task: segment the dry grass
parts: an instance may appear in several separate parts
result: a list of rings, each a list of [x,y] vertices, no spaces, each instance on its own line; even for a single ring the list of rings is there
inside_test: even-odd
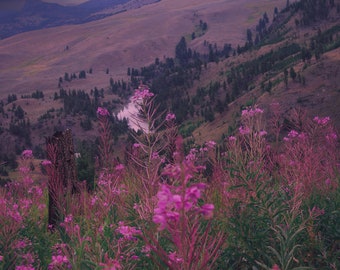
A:
[[[259,7],[265,7],[263,11],[271,12],[275,6],[279,6],[282,1],[277,0],[273,1],[263,0],[257,2],[256,9],[250,0],[229,1],[215,0],[208,2],[204,0],[162,0],[162,1],[100,20],[81,25],[65,26],[24,33],[0,41],[0,74],[1,88],[0,99],[7,97],[8,93],[27,94],[38,89],[48,94],[53,94],[57,89],[57,79],[66,72],[75,73],[92,68],[94,72],[91,78],[73,83],[72,87],[89,90],[95,86],[107,88],[110,76],[116,79],[126,78],[126,71],[128,67],[140,67],[152,63],[156,57],[173,56],[175,47],[181,36],[191,34],[200,20],[207,22],[209,30],[205,35],[192,41],[190,45],[197,50],[201,48],[205,39],[222,47],[224,43],[231,43],[235,45],[244,42],[245,31],[249,26],[248,18],[254,14],[260,14]],[[104,74],[108,67],[110,74]],[[65,50],[67,45],[69,49]]]

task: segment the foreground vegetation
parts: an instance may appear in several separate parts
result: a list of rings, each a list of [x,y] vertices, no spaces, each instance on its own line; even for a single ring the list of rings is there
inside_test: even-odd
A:
[[[30,149],[22,153],[20,164],[21,177],[0,188],[0,269],[340,269],[340,232],[339,151],[337,134],[328,117],[307,118],[303,113],[298,111],[284,122],[277,103],[272,104],[271,116],[264,121],[264,111],[256,106],[242,109],[238,131],[220,144],[210,141],[203,145],[191,147],[177,134],[176,117],[173,113],[156,114],[155,97],[146,87],[136,90],[134,98],[147,125],[141,133],[132,135],[135,141],[124,162],[119,161],[113,157],[109,113],[107,109],[99,107],[96,114],[100,123],[100,138],[98,166],[94,187],[87,187],[80,181],[76,192],[67,186],[57,193],[57,184],[60,180],[52,160],[43,160],[42,165],[47,174],[42,180],[33,180],[29,165],[34,155]],[[54,225],[48,223],[48,190],[55,194],[63,194],[57,198],[58,222]]]

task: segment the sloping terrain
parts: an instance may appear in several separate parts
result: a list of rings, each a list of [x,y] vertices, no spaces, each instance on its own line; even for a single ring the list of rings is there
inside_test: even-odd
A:
[[[62,87],[68,91],[81,89],[88,93],[96,88],[103,90],[109,102],[117,98],[111,93],[110,80],[130,80],[126,70],[131,67],[138,69],[154,63],[156,58],[164,62],[175,55],[175,48],[182,36],[186,37],[188,47],[202,53],[207,53],[208,43],[220,50],[226,42],[232,46],[234,53],[227,58],[205,63],[199,80],[194,80],[190,87],[182,91],[188,94],[191,107],[199,88],[204,88],[206,93],[213,83],[226,84],[224,91],[220,86],[214,102],[206,96],[201,103],[195,105],[193,116],[189,117],[182,125],[189,130],[197,144],[210,139],[218,141],[237,126],[236,122],[241,108],[255,103],[267,109],[272,102],[280,102],[283,113],[288,117],[293,108],[307,109],[309,116],[321,115],[331,117],[339,128],[339,78],[340,54],[337,46],[305,61],[301,59],[301,48],[309,48],[311,43],[319,35],[333,28],[332,41],[324,46],[333,46],[338,40],[339,13],[334,8],[327,20],[318,20],[307,26],[298,25],[303,16],[298,13],[292,16],[287,13],[273,23],[278,25],[272,36],[260,46],[249,49],[240,49],[247,40],[247,28],[255,33],[258,22],[265,12],[271,17],[275,7],[281,8],[282,1],[227,1],[217,0],[208,2],[201,0],[162,0],[162,1],[86,24],[59,27],[24,33],[0,41],[0,79],[2,83],[0,97],[3,101],[5,111],[13,111],[13,105],[22,107],[26,116],[34,127],[32,134],[33,144],[43,144],[44,137],[50,136],[56,126],[71,127],[79,139],[93,139],[96,135],[95,129],[84,131],[80,126],[85,117],[81,115],[69,115],[63,118],[56,112],[63,107],[63,101],[53,99],[60,89],[60,78],[64,78],[64,74],[79,74],[82,70],[86,70],[86,79],[63,80]],[[266,56],[272,63],[271,54],[286,48],[298,47],[295,53],[283,57],[270,69],[254,74],[251,80],[244,74],[245,78],[238,78],[242,86],[242,80],[250,80],[234,95],[233,82],[229,82],[231,70],[241,73],[245,66],[256,63]],[[212,118],[204,120],[203,111],[216,106],[216,101],[223,101],[227,108],[218,113],[214,110]],[[189,38],[201,22],[207,22],[207,31],[193,39]],[[20,99],[21,96],[29,95],[36,91],[43,91],[44,99]],[[299,76],[293,79],[288,75],[285,84],[284,69],[294,69]],[[38,119],[49,115],[48,110],[53,110],[53,117],[41,124]],[[19,98],[16,102],[9,102],[7,97],[15,93]],[[10,117],[3,120],[3,126],[6,130],[10,125]],[[192,121],[198,123],[195,128],[189,127]],[[4,141],[12,140],[10,135],[4,136]],[[226,94],[234,97],[226,102]],[[178,93],[178,101],[183,93]]]
[[[73,6],[64,6],[54,3],[50,3],[39,0],[27,0],[19,2],[16,1],[16,5],[8,6],[9,7],[3,6],[0,10],[0,39],[4,38],[23,32],[56,26],[71,24],[78,24],[102,18],[110,15],[113,13],[108,13],[99,15],[97,12],[123,4],[130,0],[103,0],[99,1],[95,0],[91,0],[81,4]]]
[[[209,29],[205,35],[194,40],[190,45],[195,49],[201,47],[205,39],[213,44],[217,43],[220,47],[225,43],[230,43],[234,46],[244,42],[246,28],[257,20],[258,10],[265,3],[265,7],[271,10],[283,1],[258,1],[257,5],[246,0],[237,1],[233,0],[226,1],[218,0],[211,1],[195,0],[163,0],[163,1],[103,19],[80,25],[64,26],[23,33],[0,41],[0,79],[2,83],[0,91],[0,98],[6,97],[10,93],[24,94],[37,90],[53,93],[56,89],[58,78],[66,72],[73,73],[85,69],[93,68],[95,75],[95,79],[86,81],[86,89],[90,89],[96,86],[101,87],[107,84],[109,77],[102,74],[108,67],[112,76],[120,78],[125,75],[128,66],[139,67],[152,63],[156,57],[161,59],[165,56],[173,56],[175,47],[181,36],[190,35],[200,20],[207,22]],[[75,88],[84,87],[85,86],[81,84]]]

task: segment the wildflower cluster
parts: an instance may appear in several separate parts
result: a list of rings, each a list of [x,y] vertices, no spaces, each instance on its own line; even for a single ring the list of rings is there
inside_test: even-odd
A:
[[[32,177],[32,168],[35,163],[32,150],[24,150],[20,157],[19,178],[0,187],[0,269],[166,269],[174,270],[207,269],[294,269],[307,267],[327,269],[340,269],[336,238],[339,220],[339,158],[338,135],[330,118],[317,116],[309,120],[303,117],[286,116],[290,129],[283,130],[278,104],[272,104],[276,111],[267,126],[263,119],[264,111],[257,107],[248,107],[240,113],[240,127],[221,143],[210,140],[200,145],[186,141],[179,136],[176,124],[176,116],[171,112],[160,114],[154,104],[154,94],[142,85],[136,92],[134,98],[142,116],[149,128],[132,134],[131,148],[123,161],[113,158],[112,137],[110,126],[110,113],[104,108],[98,108],[97,114],[100,133],[100,163],[96,175],[95,186],[90,191],[80,184],[74,192],[61,193],[54,198],[46,196],[47,185],[44,176]],[[60,218],[52,229],[48,231],[48,200],[56,200]],[[41,163],[53,181],[57,178],[53,156]]]
[[[133,102],[137,102],[136,103],[142,100],[142,101],[150,98],[154,96],[154,94],[146,87],[145,87],[142,86],[137,89],[136,89],[134,94],[132,98]]]
[[[201,214],[207,218],[211,218],[213,216],[214,204],[205,204],[199,207],[198,202],[201,197],[202,192],[206,187],[206,185],[202,183],[197,183],[199,184],[194,184],[187,188],[183,191],[181,187],[171,188],[169,185],[163,184],[157,194],[158,201],[157,206],[154,211],[153,221],[159,225],[159,230],[164,230],[170,226],[174,228],[178,225],[179,220],[181,214],[189,212],[189,211],[195,214]],[[174,193],[170,190],[174,188]]]

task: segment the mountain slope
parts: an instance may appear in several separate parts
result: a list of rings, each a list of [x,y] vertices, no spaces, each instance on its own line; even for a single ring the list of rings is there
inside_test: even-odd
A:
[[[98,13],[111,8],[113,8],[126,3],[130,0],[103,0],[99,1],[95,0],[91,0],[75,6],[64,6],[57,4],[44,2],[40,0],[25,0],[23,7],[15,10],[9,9],[0,10],[0,38],[2,39],[22,32],[69,24],[79,24],[103,18],[114,13]]]
[[[81,127],[88,116],[78,112],[64,115],[60,115],[60,108],[64,109],[74,90],[74,97],[78,89],[93,95],[95,89],[102,91],[106,98],[100,99],[111,110],[123,101],[117,97],[114,83],[110,79],[125,81],[136,79],[127,75],[127,68],[132,67],[139,71],[152,70],[153,66],[163,66],[174,57],[181,36],[185,36],[190,50],[196,50],[204,54],[211,49],[213,59],[207,56],[200,66],[200,75],[193,80],[190,76],[195,73],[193,68],[184,70],[178,58],[173,60],[177,67],[172,71],[157,70],[166,79],[155,84],[155,78],[150,79],[137,75],[137,79],[144,80],[153,87],[152,91],[160,93],[171,110],[184,111],[182,130],[199,144],[210,139],[219,140],[235,131],[240,110],[248,105],[257,104],[264,108],[269,109],[271,103],[279,101],[287,123],[294,108],[307,109],[310,115],[332,116],[339,128],[339,68],[340,64],[339,41],[339,14],[334,7],[326,19],[316,18],[314,22],[307,24],[307,17],[294,6],[290,9],[276,14],[274,22],[260,41],[255,41],[259,30],[257,14],[262,20],[263,12],[259,12],[253,2],[243,1],[247,9],[239,10],[239,1],[192,1],[164,0],[160,2],[98,21],[70,27],[60,27],[21,34],[0,42],[1,56],[4,60],[0,65],[4,110],[21,115],[21,111],[15,111],[15,106],[21,106],[35,129],[33,139],[35,144],[41,144],[42,138],[50,135],[52,129],[59,127],[72,127],[78,139],[93,139],[96,135],[96,130],[91,130],[90,123],[85,133]],[[233,52],[229,57],[221,56],[214,58],[214,50],[219,50],[226,42],[232,44]],[[38,90],[44,93],[44,100],[20,99],[20,95],[26,95]],[[86,70],[86,79],[66,80],[64,74],[77,74],[82,70]],[[207,22],[207,31],[193,39],[192,34],[202,22]],[[170,89],[166,82],[178,77],[184,83]],[[62,90],[71,94],[67,98],[54,100]],[[17,93],[19,98],[16,102],[6,100],[7,95]],[[263,1],[272,11],[275,3],[271,1]],[[294,69],[296,73],[295,77],[289,74],[289,69]],[[10,117],[6,118],[6,129],[10,124]],[[124,98],[131,92],[127,90],[123,94]],[[258,45],[249,45],[250,40]],[[156,65],[156,57],[161,64]],[[189,73],[189,81],[184,79]],[[78,91],[81,97],[86,95]],[[250,38],[249,30],[254,37]],[[311,57],[305,56],[308,51]],[[285,69],[288,74],[285,80]],[[4,141],[11,140],[8,136]]]
[[[190,45],[194,48],[199,48],[203,46],[205,39],[222,47],[224,43],[230,43],[235,46],[244,40],[245,32],[251,16],[258,13],[255,9],[266,3],[271,10],[282,1],[259,1],[257,6],[248,6],[249,1],[245,0],[238,1],[232,0],[227,1],[217,0],[207,2],[202,0],[188,0],[184,1],[176,0],[163,0],[163,1],[134,10],[119,14],[100,20],[78,25],[57,27],[24,33],[0,41],[0,56],[3,60],[0,64],[0,79],[2,83],[1,87],[0,98],[14,92],[20,95],[37,89],[52,93],[56,90],[58,78],[66,72],[72,73],[91,68],[97,73],[93,82],[87,80],[86,85],[82,84],[73,87],[84,87],[89,90],[95,86],[101,87],[107,85],[108,77],[103,74],[108,67],[111,76],[120,78],[125,77],[128,66],[140,67],[153,62],[156,57],[161,59],[165,56],[173,56],[175,47],[181,36],[191,34],[200,20],[207,21],[209,29],[205,35],[194,40]],[[241,11],[239,5],[244,7]]]

